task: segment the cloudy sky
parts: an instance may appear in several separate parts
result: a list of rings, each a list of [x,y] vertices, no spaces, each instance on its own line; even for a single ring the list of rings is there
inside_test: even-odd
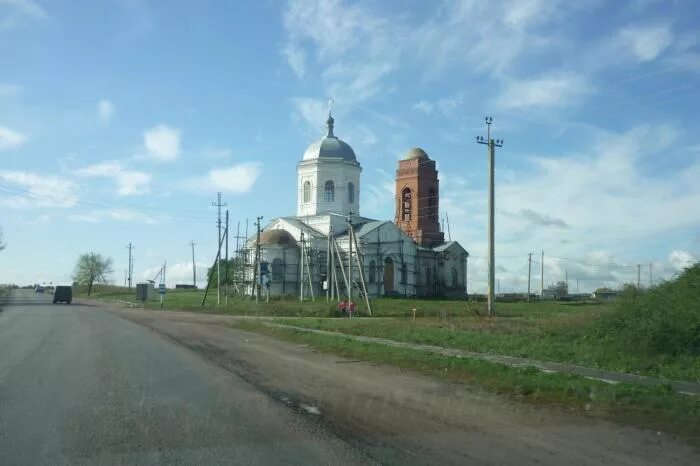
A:
[[[483,1],[471,0],[421,1],[275,0],[264,1],[0,0],[0,224],[8,247],[0,253],[0,282],[68,281],[77,256],[89,250],[114,258],[114,282],[123,282],[129,240],[134,244],[136,278],[150,278],[165,260],[169,265],[169,285],[190,280],[192,239],[200,268],[212,262],[216,250],[215,196],[220,190],[230,210],[233,230],[260,215],[267,219],[296,212],[296,165],[307,146],[322,135],[328,97],[333,97],[337,135],[352,145],[362,165],[361,214],[375,218],[394,219],[393,176],[398,158],[417,145],[438,161],[441,180],[441,213],[449,215],[450,235],[469,250],[470,291],[484,291],[486,243],[486,153],[474,138],[484,134],[484,114],[493,116],[495,136],[506,141],[497,154],[497,274],[501,291],[526,289],[528,253],[533,253],[533,288],[539,289],[540,253],[545,250],[545,283],[567,278],[582,291],[637,280],[637,264],[642,264],[642,284],[649,283],[649,263],[655,280],[667,278],[700,256],[700,11],[693,0],[584,1],[544,0]]]

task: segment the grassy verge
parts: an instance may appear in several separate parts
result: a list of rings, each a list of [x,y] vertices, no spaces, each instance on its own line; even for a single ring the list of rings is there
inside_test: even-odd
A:
[[[392,339],[407,342],[457,348],[469,351],[524,357],[546,361],[569,363],[622,372],[628,372],[679,380],[700,381],[700,358],[692,355],[670,355],[662,353],[643,353],[621,341],[596,335],[592,328],[597,324],[598,312],[591,311],[562,316],[532,317],[517,319],[489,319],[470,317],[407,319],[325,319],[303,318],[285,320],[285,324],[350,334]]]
[[[545,374],[533,368],[513,368],[483,361],[441,356],[414,350],[389,347],[382,345],[357,342],[348,338],[329,336],[267,326],[259,322],[249,321],[240,321],[233,324],[236,328],[265,334],[287,341],[307,344],[318,350],[352,358],[392,365],[455,381],[475,383],[492,392],[533,403],[565,406],[590,415],[600,416],[623,423],[677,434],[700,444],[700,398],[676,394],[667,386],[650,387],[631,384],[621,384],[613,385],[587,379],[579,376],[563,374]]]

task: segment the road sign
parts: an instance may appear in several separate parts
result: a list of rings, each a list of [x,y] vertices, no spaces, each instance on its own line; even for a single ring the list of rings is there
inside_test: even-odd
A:
[[[165,284],[161,283],[160,285],[159,283],[159,293],[161,294],[165,294],[166,290],[166,288]]]

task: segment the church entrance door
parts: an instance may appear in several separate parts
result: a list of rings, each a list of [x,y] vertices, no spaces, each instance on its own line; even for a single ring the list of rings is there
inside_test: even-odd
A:
[[[391,258],[387,257],[385,260],[383,275],[384,293],[385,295],[389,295],[394,293],[394,264]]]

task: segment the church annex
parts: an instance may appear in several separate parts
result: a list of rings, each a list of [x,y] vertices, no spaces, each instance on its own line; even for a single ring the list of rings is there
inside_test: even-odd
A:
[[[244,252],[243,282],[246,294],[254,295],[258,283],[261,295],[323,296],[327,290],[337,297],[347,296],[349,286],[354,296],[362,295],[365,289],[369,297],[390,295],[403,296],[458,296],[466,294],[468,252],[456,241],[445,241],[439,220],[439,181],[435,162],[420,148],[411,149],[399,163],[396,173],[395,221],[369,219],[361,215],[361,166],[351,146],[334,135],[334,118],[329,113],[326,136],[309,146],[297,166],[297,211],[295,216],[277,217],[262,229],[258,239],[257,233],[248,238]]]

